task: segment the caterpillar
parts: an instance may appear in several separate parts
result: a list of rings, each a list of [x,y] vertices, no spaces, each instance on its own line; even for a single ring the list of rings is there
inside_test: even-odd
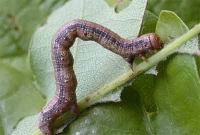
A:
[[[119,55],[125,59],[131,66],[131,68],[135,57],[137,56],[141,58],[146,61],[147,59],[145,56],[146,53],[154,50],[158,50],[162,48],[162,44],[160,39],[157,34],[153,33],[146,34],[134,39],[129,40],[122,38],[118,35],[107,28],[93,22],[88,21],[79,19],[77,19],[69,22],[62,26],[55,35],[52,40],[52,58],[54,70],[54,74],[56,82],[56,93],[54,97],[43,109],[40,114],[39,121],[39,127],[42,132],[47,135],[52,135],[53,133],[51,126],[56,119],[63,114],[68,111],[78,115],[79,111],[76,98],[76,92],[75,94],[77,83],[76,76],[73,69],[73,59],[72,55],[70,51],[70,47],[72,46],[75,41],[76,37],[78,37],[83,40],[86,41],[90,40],[94,41],[98,43],[105,48]]]

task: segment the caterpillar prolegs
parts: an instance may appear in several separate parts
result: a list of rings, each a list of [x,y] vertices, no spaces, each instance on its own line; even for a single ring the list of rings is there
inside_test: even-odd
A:
[[[80,19],[76,19],[69,22],[60,28],[56,34],[53,38],[52,43],[52,57],[54,69],[55,78],[56,82],[56,93],[54,97],[43,109],[40,115],[39,122],[39,127],[44,134],[49,135],[53,134],[51,126],[56,119],[63,114],[68,111],[78,114],[79,113],[76,98],[76,94],[75,92],[77,84],[76,76],[73,69],[73,58],[71,53],[70,48],[73,44],[77,36],[84,41],[90,40],[94,41],[98,43],[105,48],[121,56],[132,66],[133,61],[136,56],[140,57],[144,60],[146,60],[145,53],[155,50],[158,50],[162,48],[161,40],[155,33],[151,33],[143,35],[135,39],[129,40],[122,38],[118,35],[107,28],[95,23]]]

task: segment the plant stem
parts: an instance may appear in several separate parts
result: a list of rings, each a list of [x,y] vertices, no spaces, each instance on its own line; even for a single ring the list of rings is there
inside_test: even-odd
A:
[[[143,62],[138,65],[134,68],[134,73],[131,69],[121,76],[117,78],[108,84],[94,92],[90,94],[78,102],[78,104],[80,108],[80,110],[82,110],[86,108],[95,103],[101,97],[116,89],[116,88],[121,86],[125,84],[133,79],[140,74],[143,73],[170,55],[175,52],[176,49],[194,37],[200,33],[200,24],[197,25],[189,31],[180,37],[175,40],[175,41],[171,43],[160,51],[148,59],[148,62]]]

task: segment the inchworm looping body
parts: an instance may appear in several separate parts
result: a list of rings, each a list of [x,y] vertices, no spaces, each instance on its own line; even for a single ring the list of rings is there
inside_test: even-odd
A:
[[[56,94],[52,100],[44,107],[41,113],[39,120],[39,128],[47,135],[53,135],[52,131],[51,126],[56,119],[63,114],[68,111],[78,114],[79,113],[76,98],[76,94],[75,92],[77,84],[76,76],[75,76],[73,68],[73,58],[71,53],[70,48],[73,44],[77,36],[83,40],[91,40],[97,42],[105,48],[121,56],[132,66],[135,56],[141,57],[144,60],[146,60],[145,53],[150,51],[162,49],[162,45],[159,37],[154,33],[150,33],[134,39],[133,40],[129,40],[122,38],[118,35],[105,27],[95,23],[83,20],[77,19],[78,20],[73,20],[67,23],[62,27],[61,27],[53,38],[52,43],[52,54],[53,64],[55,72],[56,86]]]

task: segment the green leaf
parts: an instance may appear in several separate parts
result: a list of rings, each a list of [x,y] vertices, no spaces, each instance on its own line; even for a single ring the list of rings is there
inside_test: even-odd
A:
[[[115,8],[115,12],[117,12],[117,13],[128,7],[131,2],[131,0],[105,0],[106,3],[107,1],[107,3],[110,7],[114,7]]]
[[[158,22],[156,32],[161,36],[162,40],[164,43],[168,42],[172,42],[170,41],[174,39],[171,39],[172,36],[172,38],[176,38],[182,35],[188,31],[189,30],[187,26],[184,23],[174,12],[164,10],[160,13]]]
[[[198,71],[200,77],[200,67],[199,69],[200,65],[200,56],[196,56],[196,58],[195,56],[196,60]]]
[[[3,63],[7,65],[8,65],[16,70],[21,72],[27,75],[28,76],[32,77],[32,73],[30,69],[30,65],[26,54],[21,54],[23,55],[19,55],[14,57],[10,57],[2,58],[1,61]]]
[[[115,7],[118,1],[119,0],[103,0],[111,7]]]
[[[200,19],[199,14],[200,1],[198,0],[175,0],[161,0],[163,1],[157,0],[150,0],[148,5],[148,9],[157,15],[163,10],[169,10],[174,12],[186,23],[189,28],[191,28],[198,23],[199,23]]]
[[[200,124],[199,122],[200,118],[199,116],[200,100],[200,82],[196,65],[195,60],[192,56],[188,55],[177,55],[170,57],[170,59],[158,67],[161,72],[156,79],[156,83],[154,95],[154,99],[158,109],[157,115],[151,117],[152,125],[154,125],[159,129],[154,130],[156,134],[199,134],[200,132],[199,128]],[[158,128],[161,128],[162,126],[162,130]]]
[[[130,0],[124,0],[122,1],[118,1],[117,6],[116,4],[115,10],[117,13],[128,7],[131,2]]]
[[[32,115],[38,112],[41,108],[44,105],[45,101],[39,92],[38,92],[40,88],[33,82],[32,78],[24,73],[5,63],[0,61],[0,91],[1,91],[0,98],[0,126],[1,124],[0,132],[2,135],[5,134],[11,134],[18,121],[23,118],[29,115]]]
[[[143,105],[145,109],[144,118],[146,119],[148,127],[150,127],[151,134],[177,135],[190,134],[199,134],[200,132],[199,128],[200,124],[199,122],[200,118],[198,114],[200,106],[199,102],[200,98],[200,82],[196,65],[195,60],[192,56],[186,55],[176,55],[178,54],[172,56],[166,61],[159,64],[158,69],[158,76],[150,76],[142,75],[133,83],[132,88],[140,93],[140,97]]]
[[[147,130],[146,129],[146,124],[143,118],[142,110],[141,105],[139,100],[139,96],[137,92],[130,89],[130,90],[127,89],[122,92],[122,102],[120,103],[114,103],[100,104],[93,107],[85,111],[79,116],[77,120],[72,123],[61,135],[70,134],[94,134],[103,135],[107,134],[112,135],[119,135],[123,134],[128,135],[128,134],[132,135],[137,134],[147,135],[149,134]]]
[[[55,91],[55,82],[51,58],[51,41],[52,37],[56,32],[64,23],[68,22],[73,19],[80,18],[93,21],[109,28],[119,34],[125,38],[132,38],[137,36],[139,32],[140,26],[142,22],[143,16],[145,10],[146,2],[142,2],[138,0],[132,1],[129,7],[125,9],[118,14],[116,14],[114,10],[109,8],[105,2],[101,1],[93,0],[81,1],[77,0],[73,0],[68,2],[61,8],[53,13],[49,18],[46,25],[38,30],[33,37],[31,50],[30,57],[31,64],[36,77],[39,83],[44,89],[44,93],[49,101],[54,95]],[[85,42],[77,39],[71,50],[73,54],[75,61],[74,67],[77,75],[78,83],[78,87],[76,91],[78,101],[94,91],[104,86],[114,79],[120,76],[125,72],[130,69],[128,64],[119,56],[105,49],[98,45],[94,42]],[[97,102],[113,101],[120,100],[120,94],[122,89],[109,94],[93,102],[93,104]],[[87,5],[87,8],[84,6]],[[137,9],[133,10],[130,9]]]
[[[174,12],[164,10],[160,13],[158,22],[156,28],[156,34],[157,32],[159,36],[160,34],[161,39],[164,43],[168,43],[171,42],[185,33],[189,30],[187,26],[184,23]],[[184,53],[193,54],[199,50],[198,45],[198,38],[196,35],[196,37],[189,41],[183,46],[182,46],[177,50],[175,51],[182,53]]]
[[[45,1],[39,0],[32,1],[20,0],[15,1],[11,0],[1,0],[0,3],[0,57],[6,57],[16,55],[20,55],[23,53],[27,53],[29,45],[30,39],[33,33],[37,26],[43,24],[45,21],[46,17],[49,13],[51,11],[56,7],[64,3],[67,0],[59,0],[61,1],[57,2],[54,0]]]
[[[94,0],[89,0],[81,2],[77,0],[72,0],[74,1],[70,1],[61,8],[53,13],[49,18],[47,25],[39,29],[34,35],[30,54],[31,58],[31,62],[33,70],[39,83],[45,91],[44,92],[49,101],[54,94],[55,86],[55,82],[52,63],[51,58],[51,41],[52,37],[61,26],[65,23],[77,18],[80,18],[93,21],[109,28],[119,34],[125,38],[135,37],[138,35],[140,27],[142,21],[142,17],[144,13],[146,4],[138,0],[132,1],[129,7],[124,10],[117,15],[112,8],[111,10],[104,1],[98,2]],[[75,62],[74,66],[78,81],[78,87],[76,91],[78,100],[79,100],[86,96],[90,93],[99,89],[107,84],[114,79],[121,75],[125,72],[130,69],[128,64],[119,56],[103,48],[95,42],[85,42],[77,39],[75,43],[71,49]],[[103,97],[101,101],[119,100],[120,91],[113,97],[114,93],[103,99]],[[87,8],[83,5],[88,5]],[[93,103],[99,102],[97,99],[97,101]],[[137,9],[133,10],[130,9]]]
[[[158,19],[158,17],[149,11],[147,9],[145,12],[144,21],[143,19],[143,24],[140,31],[140,35],[148,33],[154,33],[155,31],[156,26]]]
[[[38,114],[36,115],[34,115],[26,117],[21,121],[18,123],[17,128],[17,129],[13,131],[12,135],[24,135],[28,134],[29,135],[33,135],[30,133],[32,133],[37,130],[38,126],[38,122],[35,120],[38,118]],[[37,132],[36,134],[38,135],[42,135],[41,133]]]
[[[175,54],[169,58],[165,61],[159,64],[158,69],[158,76],[142,75],[133,83],[132,88],[138,91],[141,99],[142,105],[144,108],[144,117],[147,123],[147,128],[151,134],[174,134],[178,135],[187,134],[199,134],[200,130],[198,130],[200,117],[198,117],[198,111],[200,106],[199,102],[200,98],[200,82],[197,65],[195,60],[193,56],[187,55],[181,55]],[[174,13],[166,11],[162,11],[160,14],[159,19],[157,26],[157,31],[163,40],[168,41],[168,35],[172,34],[175,38],[186,32],[188,29],[185,25]],[[186,46],[187,45],[191,47],[198,47],[198,41],[194,40],[193,42],[187,42]]]

